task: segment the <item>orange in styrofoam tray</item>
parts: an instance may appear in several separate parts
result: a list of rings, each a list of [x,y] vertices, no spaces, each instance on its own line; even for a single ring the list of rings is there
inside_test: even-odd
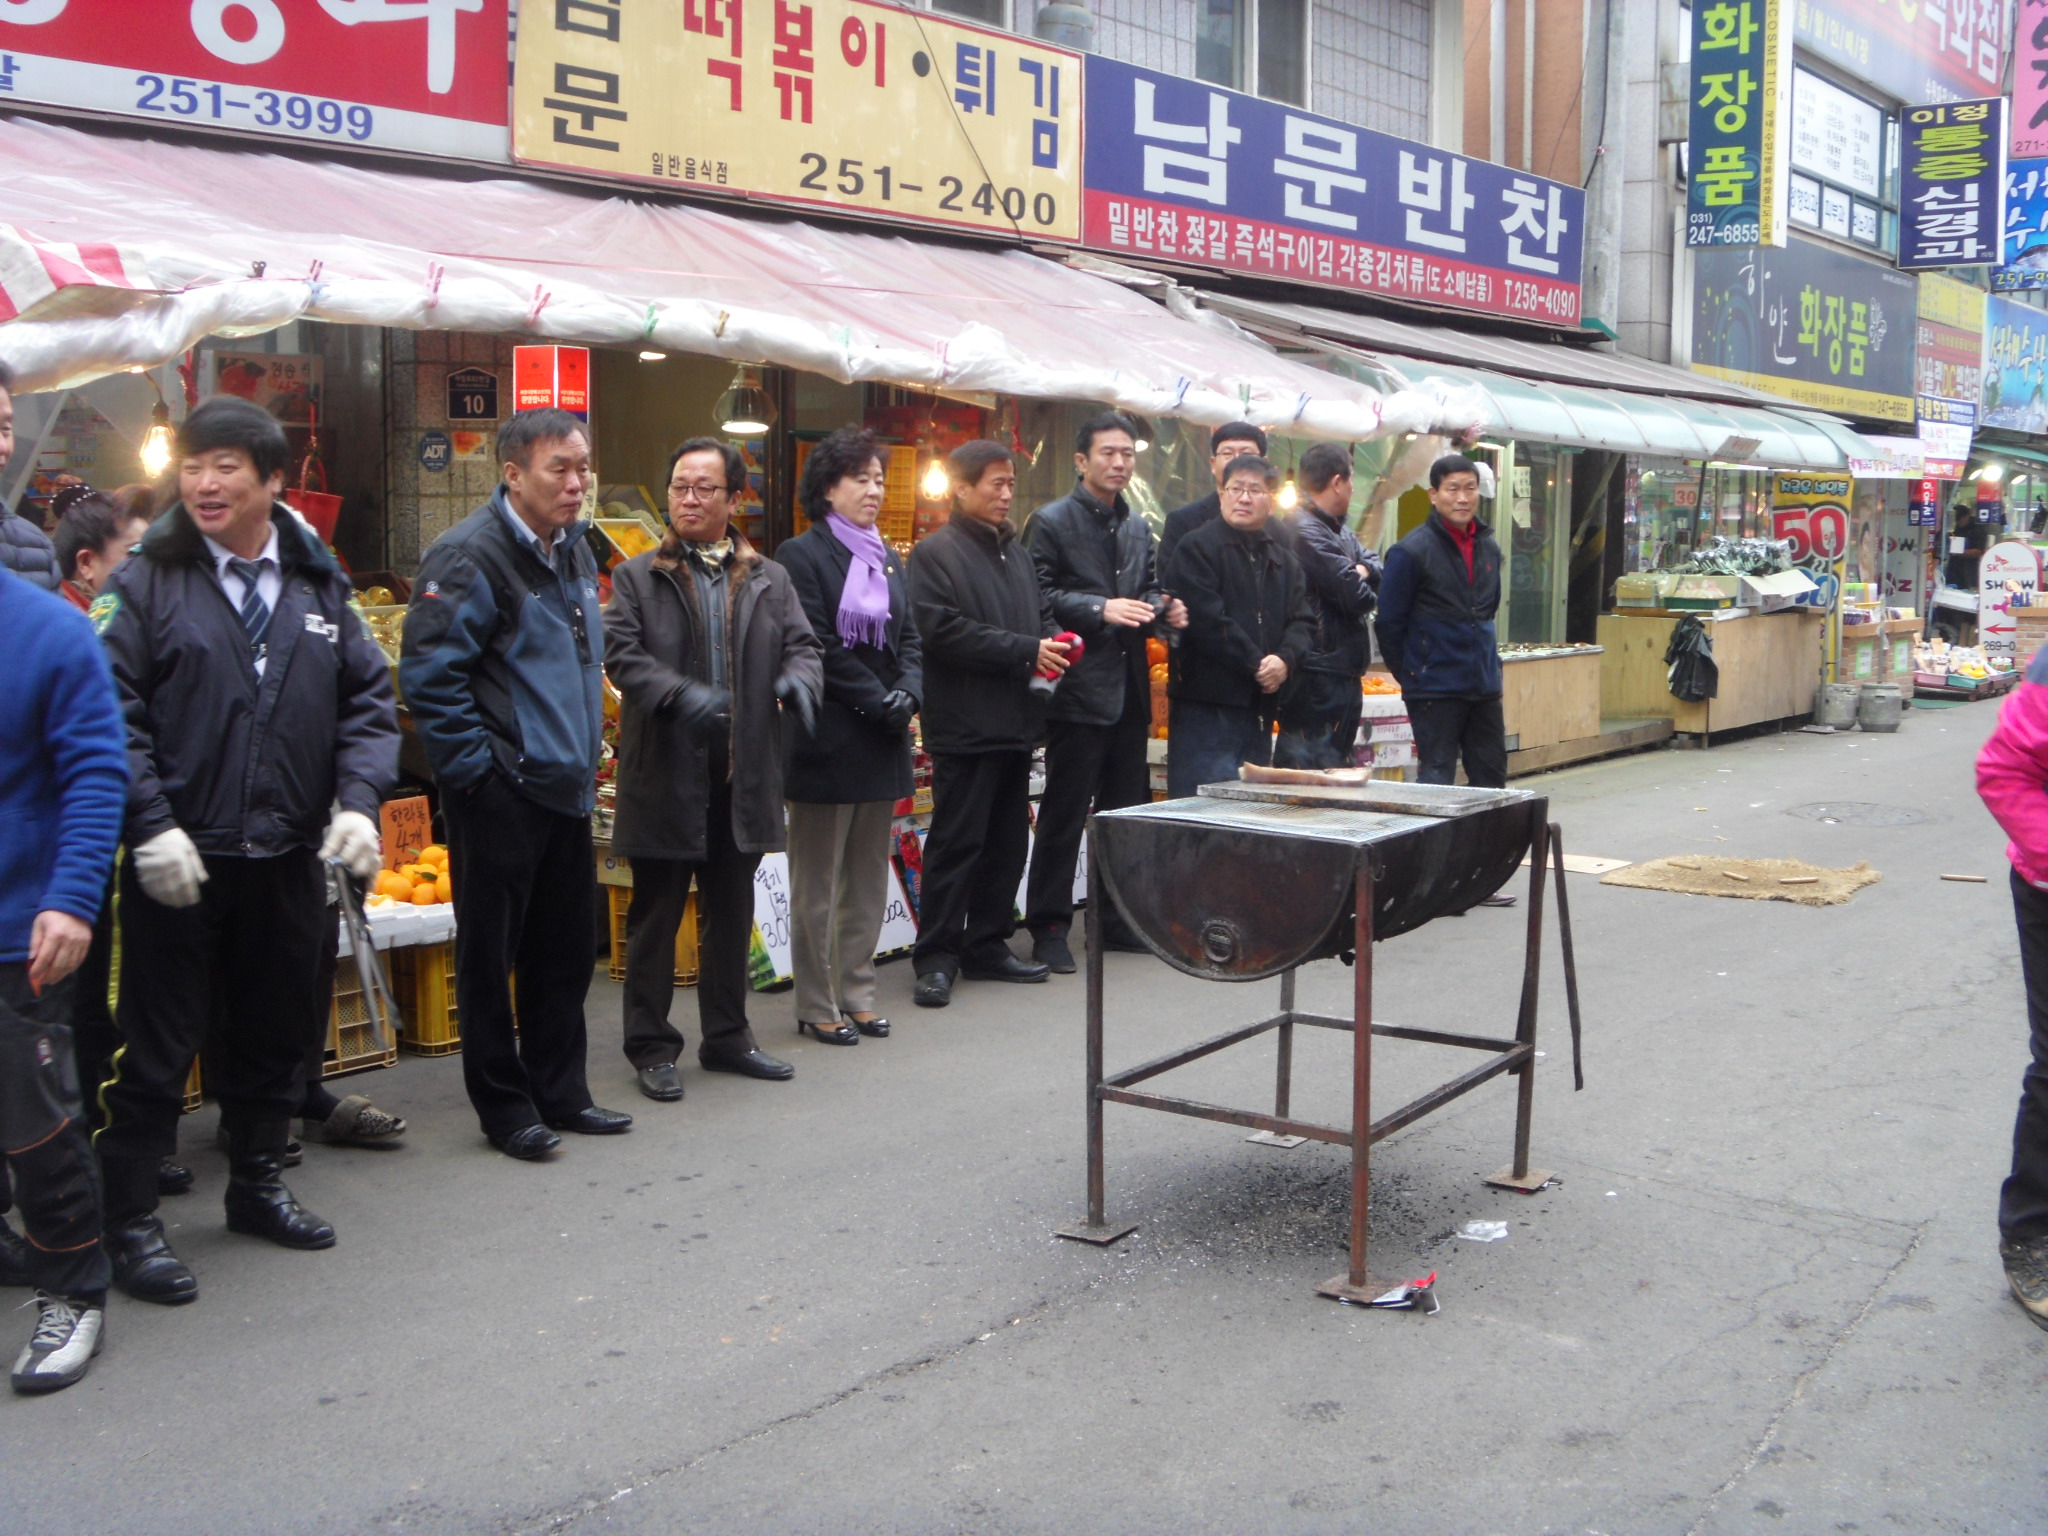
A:
[[[1362,677],[1361,689],[1362,695],[1393,695],[1402,692],[1398,683],[1389,673],[1369,672]]]
[[[411,894],[412,904],[421,906],[435,904],[439,900],[433,882],[426,882],[415,887]]]
[[[1147,664],[1155,667],[1165,665],[1168,660],[1168,648],[1164,641],[1156,637],[1149,637],[1146,642]]]

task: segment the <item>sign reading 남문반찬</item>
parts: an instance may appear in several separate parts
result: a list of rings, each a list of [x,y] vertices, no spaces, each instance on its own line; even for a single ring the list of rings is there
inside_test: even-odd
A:
[[[1066,50],[913,9],[863,0],[680,0],[658,7],[607,0],[529,4],[522,18],[513,96],[514,160],[669,187],[824,207],[854,215],[959,227],[1041,241],[1074,241],[1080,222],[1081,57]]]
[[[1459,308],[1571,325],[1579,320],[1584,198],[1575,187],[1319,116],[1276,102],[1092,55],[1086,60],[1086,243],[1093,248]]]

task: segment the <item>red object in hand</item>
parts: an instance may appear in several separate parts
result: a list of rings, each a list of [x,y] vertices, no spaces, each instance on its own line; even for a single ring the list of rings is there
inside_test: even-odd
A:
[[[1053,642],[1067,646],[1065,658],[1070,666],[1078,661],[1084,653],[1085,645],[1081,638],[1073,632],[1067,630],[1050,637]],[[1038,675],[1049,680],[1057,678],[1061,674],[1041,669]]]

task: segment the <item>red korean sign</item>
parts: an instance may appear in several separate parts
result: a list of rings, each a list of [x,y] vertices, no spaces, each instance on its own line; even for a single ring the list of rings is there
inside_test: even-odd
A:
[[[507,0],[93,0],[9,0],[0,6],[0,102],[39,103],[166,124],[471,160],[508,160],[509,30]]]
[[[560,408],[587,420],[589,413],[589,350],[581,347],[551,346],[518,346],[514,348],[514,411],[548,408]]]

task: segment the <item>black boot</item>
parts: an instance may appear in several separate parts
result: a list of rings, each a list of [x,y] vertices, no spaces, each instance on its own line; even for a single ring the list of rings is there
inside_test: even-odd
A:
[[[262,1237],[289,1248],[307,1250],[330,1248],[336,1241],[333,1227],[301,1206],[281,1180],[289,1120],[268,1124],[235,1127],[230,1129],[230,1178],[225,1197],[226,1222],[230,1231]]]
[[[137,1300],[169,1305],[188,1303],[197,1297],[196,1277],[169,1247],[156,1211],[159,1158],[102,1158],[105,1199],[105,1228],[103,1243],[111,1260],[114,1283]]]

